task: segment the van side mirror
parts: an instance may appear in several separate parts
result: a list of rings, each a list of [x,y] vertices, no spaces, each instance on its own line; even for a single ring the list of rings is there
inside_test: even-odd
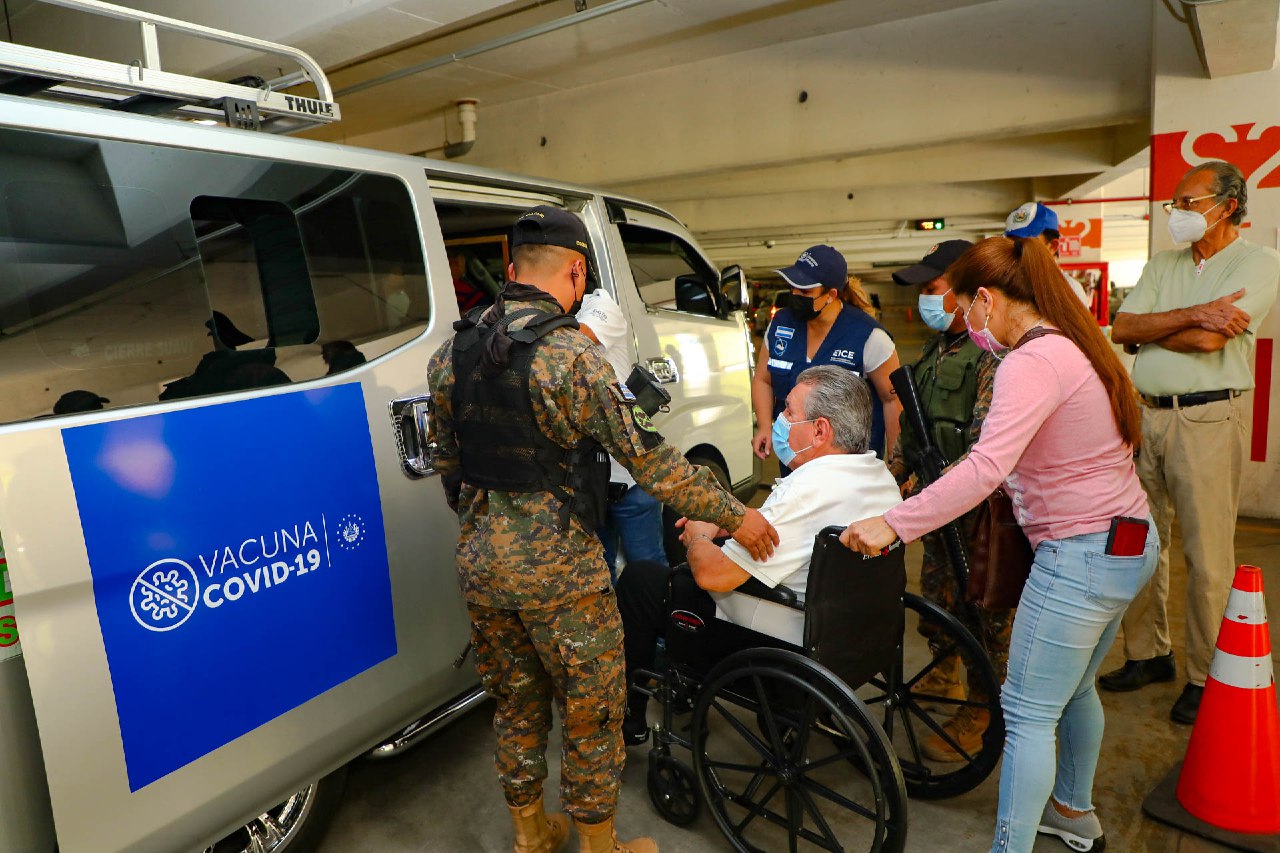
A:
[[[747,280],[744,272],[739,265],[734,264],[724,268],[721,273],[720,278],[721,291],[727,300],[729,308],[734,311],[746,309],[749,305],[750,295]]]
[[[675,282],[675,298],[677,310],[714,317],[718,315],[718,307],[713,289],[699,276],[695,274],[687,274],[676,277]]]

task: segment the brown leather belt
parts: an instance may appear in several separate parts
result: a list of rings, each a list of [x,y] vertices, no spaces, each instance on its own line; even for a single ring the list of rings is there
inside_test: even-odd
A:
[[[1180,395],[1160,396],[1141,394],[1142,399],[1151,407],[1166,409],[1194,406],[1230,399],[1240,395],[1241,391],[1230,389],[1202,392],[1197,392]]]

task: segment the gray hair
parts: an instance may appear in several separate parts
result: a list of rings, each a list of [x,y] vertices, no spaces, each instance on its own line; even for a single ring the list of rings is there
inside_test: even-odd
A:
[[[1226,161],[1208,161],[1194,168],[1188,173],[1209,172],[1214,176],[1214,196],[1221,199],[1234,198],[1238,206],[1230,218],[1231,224],[1240,225],[1247,212],[1247,186],[1245,178],[1238,167]]]
[[[872,417],[871,401],[866,381],[857,374],[843,368],[828,365],[808,368],[799,374],[795,383],[811,386],[805,404],[805,417],[814,420],[825,417],[833,428],[833,444],[841,450],[850,453],[865,453],[869,448]]]

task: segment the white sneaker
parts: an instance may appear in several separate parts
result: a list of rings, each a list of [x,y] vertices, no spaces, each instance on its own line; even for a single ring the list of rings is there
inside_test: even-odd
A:
[[[1094,853],[1105,849],[1106,841],[1100,822],[1094,810],[1074,818],[1062,816],[1053,805],[1052,799],[1046,803],[1037,832],[1057,836],[1071,849],[1083,853]]]

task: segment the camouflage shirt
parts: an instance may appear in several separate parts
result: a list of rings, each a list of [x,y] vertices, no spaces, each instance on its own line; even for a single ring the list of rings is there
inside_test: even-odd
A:
[[[983,422],[990,408],[994,385],[995,373],[1000,361],[989,353],[983,353],[977,363],[976,379],[977,385],[973,415],[968,425],[968,434],[965,444],[970,447],[977,442]],[[905,425],[894,446],[887,464],[891,473],[903,488],[904,497],[920,492],[919,473],[905,457],[903,446],[903,435],[911,428]],[[935,356],[937,366],[957,354],[968,340],[967,334],[960,334],[951,339],[943,338]],[[948,469],[967,456],[967,452],[949,463]],[[933,414],[926,410],[926,416]]]
[[[461,527],[456,556],[460,582],[466,601],[495,609],[553,608],[609,587],[610,577],[596,531],[584,529],[575,515],[568,530],[560,530],[560,501],[549,492],[508,492],[483,489],[461,482],[458,444],[452,413],[454,378],[451,338],[431,357],[427,373],[436,404],[429,437],[436,443],[435,462],[451,506],[457,511]],[[578,330],[561,327],[542,337],[531,365],[529,390],[535,420],[544,435],[566,449],[588,436],[596,440],[633,475],[640,487],[674,510],[691,518],[713,522],[730,531],[738,529],[746,509],[720,486],[709,469],[692,466],[679,451],[662,440],[646,416],[636,411],[598,347]],[[549,297],[519,305],[559,314],[561,307]],[[510,329],[521,329],[528,318],[517,319]]]

